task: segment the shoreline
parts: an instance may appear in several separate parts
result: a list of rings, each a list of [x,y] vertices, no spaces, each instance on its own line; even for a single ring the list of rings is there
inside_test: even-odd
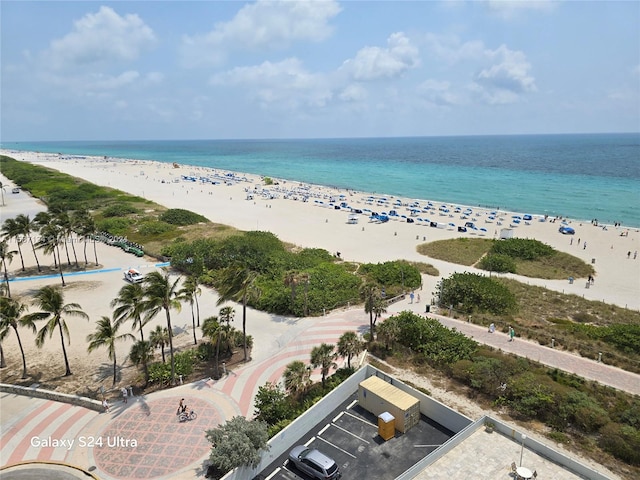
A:
[[[112,187],[143,197],[170,208],[184,208],[203,215],[214,222],[232,226],[241,230],[269,230],[284,241],[306,247],[323,248],[332,253],[339,252],[346,260],[375,262],[402,259],[432,263],[444,278],[457,271],[480,271],[473,268],[450,264],[420,255],[414,250],[419,243],[458,237],[474,237],[497,238],[502,228],[510,229],[515,237],[534,238],[594,265],[596,272],[596,283],[588,288],[582,281],[546,280],[507,275],[523,282],[636,310],[640,309],[640,258],[634,261],[633,256],[640,248],[640,229],[572,220],[566,223],[577,231],[573,236],[557,233],[562,220],[532,213],[529,221],[513,219],[513,215],[524,217],[523,213],[400,197],[392,195],[376,194],[274,178],[275,185],[265,186],[261,176],[207,167],[174,164],[157,161],[0,150],[2,154],[24,161],[49,167],[100,185]],[[382,224],[369,221],[370,212],[389,213],[393,210],[398,214]],[[356,224],[349,224],[346,208],[335,209],[342,203],[362,211]],[[458,233],[457,228],[468,221],[473,222],[477,229]],[[425,288],[432,293],[438,279],[426,278]],[[206,177],[218,183],[202,183],[199,177]],[[182,177],[196,177],[188,181]]]
[[[526,196],[526,185],[517,190],[510,186],[520,181],[521,173],[505,171],[506,178],[499,185],[489,180],[488,189],[504,191],[492,201],[486,202],[486,194],[476,194],[482,189],[472,188],[457,189],[454,185],[432,189],[434,185],[442,183],[442,179],[429,180],[418,183],[410,179],[400,185],[392,176],[389,182],[380,180],[384,175],[375,174],[372,178],[365,176],[366,182],[359,182],[360,176],[352,177],[353,171],[339,171],[342,186],[333,182],[337,179],[320,170],[314,179],[307,180],[303,170],[296,166],[282,170],[283,163],[276,160],[273,168],[269,168],[268,157],[257,157],[255,152],[249,156],[249,164],[210,167],[210,162],[225,164],[226,156],[217,157],[214,152],[212,159],[198,151],[193,155],[187,152],[183,155],[169,154],[165,156],[161,151],[155,152],[161,160],[150,158],[154,151],[150,150],[140,158],[128,157],[126,153],[136,156],[136,152],[114,152],[115,156],[94,153],[88,154],[79,149],[78,153],[60,153],[65,150],[51,148],[47,151],[13,149],[8,145],[0,150],[14,156],[36,153],[40,155],[69,160],[77,160],[125,162],[156,162],[163,165],[170,165],[175,162],[186,168],[235,172],[246,176],[278,178],[291,183],[299,183],[337,190],[349,190],[396,198],[413,199],[492,210],[498,208],[506,212],[519,212],[555,218],[566,218],[576,222],[587,223],[597,218],[599,225],[621,224],[625,228],[640,229],[640,217],[629,211],[627,197],[618,199],[626,206],[621,211],[619,206],[591,200],[590,192],[599,190],[576,190],[574,198],[584,198],[585,202],[579,202],[582,207],[576,207],[575,202],[563,203],[570,193],[558,194],[569,181],[562,175],[545,179],[545,188],[536,196]],[[583,178],[577,174],[569,183],[579,184],[589,181],[590,175]],[[608,185],[591,185],[591,188],[608,188]],[[242,165],[254,172],[243,174]],[[287,177],[288,172],[301,179]],[[627,196],[634,195],[635,190],[630,189]],[[470,196],[461,192],[473,192]],[[315,172],[316,165],[309,167]],[[540,198],[547,198],[543,201],[536,201]],[[531,175],[535,176],[536,172],[532,170]],[[450,198],[461,199],[456,202]],[[622,190],[627,192],[628,185]]]

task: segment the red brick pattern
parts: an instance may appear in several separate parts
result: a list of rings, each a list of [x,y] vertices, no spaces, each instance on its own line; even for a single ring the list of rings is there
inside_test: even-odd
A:
[[[185,397],[188,408],[194,410],[198,416],[196,420],[179,422],[176,412],[181,397],[172,397],[146,403],[138,402],[127,409],[113,420],[97,437],[102,438],[103,446],[94,448],[93,453],[97,468],[113,477],[121,479],[143,479],[156,478],[173,474],[192,464],[205,458],[210,450],[210,445],[205,436],[205,431],[218,425],[221,419],[214,405],[204,400],[195,398],[191,399]],[[136,447],[114,445],[116,437],[138,442]]]

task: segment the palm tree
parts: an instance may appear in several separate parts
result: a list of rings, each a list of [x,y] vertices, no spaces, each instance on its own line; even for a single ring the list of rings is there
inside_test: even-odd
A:
[[[385,344],[387,350],[396,343],[399,335],[400,331],[398,324],[395,317],[391,317],[382,322],[378,328],[378,338],[383,340]]]
[[[87,239],[94,233],[95,227],[92,215],[85,209],[74,212],[72,217],[72,221],[74,232],[83,237],[83,252],[85,263],[85,265],[88,265],[87,253],[86,249],[87,245]]]
[[[223,272],[221,279],[221,285],[219,289],[219,293],[220,297],[217,303],[219,305],[227,301],[236,301],[242,303],[243,325],[243,343],[244,361],[248,361],[247,350],[246,327],[246,309],[248,300],[252,297],[257,298],[259,295],[259,291],[255,285],[255,281],[258,275],[258,273],[247,268],[239,266],[226,268]]]
[[[144,341],[143,327],[151,320],[149,318],[143,319],[142,317],[145,312],[144,305],[145,292],[141,284],[129,284],[125,285],[120,289],[117,297],[111,301],[110,306],[115,309],[113,313],[114,317],[119,323],[128,320],[132,320],[132,330],[138,328],[140,333],[141,341]]]
[[[169,340],[171,367],[171,385],[175,384],[175,366],[172,336],[173,335],[171,322],[170,309],[181,310],[181,304],[177,297],[178,285],[181,277],[177,277],[172,283],[167,269],[163,267],[162,272],[156,271],[147,274],[144,279],[146,301],[144,303],[144,308],[147,313],[147,318],[150,319],[156,316],[161,310],[165,310]]]
[[[20,233],[23,237],[28,239],[32,248],[35,259],[37,266],[38,272],[41,272],[41,268],[36,252],[36,248],[32,238],[31,233],[38,230],[37,224],[35,220],[31,220],[29,216],[24,214],[20,214],[16,216],[15,220],[18,225]]]
[[[183,284],[183,288],[187,288],[193,292],[193,299],[195,303],[196,309],[196,316],[197,322],[196,326],[200,328],[200,314],[198,298],[202,293],[200,286],[200,275],[196,274],[192,274],[185,280]]]
[[[149,377],[148,364],[153,358],[153,345],[148,341],[141,340],[136,342],[131,348],[129,355],[130,360],[138,367],[142,363],[145,377],[145,387],[149,381]]]
[[[350,331],[352,332],[346,332],[340,336],[339,340],[337,344],[337,351],[340,356],[347,359],[347,366],[350,370],[351,364],[350,362],[352,357],[357,355],[362,352],[364,347],[362,343],[358,338],[357,333]]]
[[[42,311],[26,315],[31,320],[46,320],[46,324],[37,332],[36,339],[36,346],[41,349],[47,337],[51,338],[56,328],[59,330],[66,371],[65,376],[71,375],[71,372],[65,346],[65,337],[69,343],[69,330],[64,317],[69,316],[77,317],[89,320],[88,314],[81,310],[80,304],[74,303],[64,304],[64,296],[60,288],[50,286],[46,286],[39,289],[34,296],[34,302]]]
[[[77,256],[75,250],[74,243],[71,238],[73,234],[73,223],[72,218],[68,211],[64,210],[56,212],[54,216],[56,222],[58,226],[61,231],[62,243],[64,243],[68,265],[71,266],[70,256],[69,255],[68,244],[71,243],[73,252],[75,259],[75,263],[77,267],[78,265]]]
[[[311,383],[310,379],[311,373],[311,369],[300,360],[296,360],[287,365],[283,374],[284,386],[287,392],[296,399],[307,390]]]
[[[221,308],[219,312],[219,322],[222,324],[226,323],[226,326],[222,328],[218,338],[223,337],[227,344],[227,349],[228,355],[232,355],[232,350],[230,340],[231,327],[230,323],[234,320],[235,310],[230,306],[226,306]]]
[[[15,300],[5,297],[0,297],[0,340],[4,338],[8,332],[10,327],[14,329],[21,354],[23,366],[22,380],[27,377],[27,371],[25,355],[18,329],[19,326],[28,328],[35,333],[36,329],[34,322],[23,315],[27,311],[27,306]]]
[[[213,343],[214,339],[216,344],[215,367],[215,371],[217,375],[219,372],[219,352],[221,340],[224,334],[223,329],[221,324],[218,320],[218,317],[213,316],[205,319],[202,324],[201,328],[202,330],[203,336],[208,337]]]
[[[159,325],[150,333],[150,339],[149,343],[155,348],[161,348],[162,362],[166,363],[164,348],[169,342],[169,334],[167,328]]]
[[[374,341],[374,318],[373,318],[376,301],[380,296],[380,291],[377,284],[368,282],[364,284],[361,288],[361,295],[364,299],[364,305],[365,313],[369,314],[370,324],[370,341]]]
[[[10,250],[7,240],[0,240],[0,259],[2,263],[4,278],[6,287],[7,295],[10,299],[11,296],[8,273],[7,264],[8,262],[10,264],[16,251]]]
[[[63,239],[63,233],[60,227],[56,223],[55,219],[50,216],[46,217],[42,216],[41,221],[48,220],[48,223],[41,227],[40,234],[41,239],[38,243],[38,246],[42,248],[45,253],[52,253],[54,260],[54,264],[59,270],[62,286],[66,286],[63,273],[59,246]]]
[[[335,362],[337,355],[335,352],[335,346],[330,344],[322,343],[321,345],[313,348],[311,352],[311,363],[314,368],[320,367],[322,376],[322,388],[325,389],[326,378],[329,373],[331,368],[337,368],[337,364]]]
[[[26,239],[23,235],[20,226],[17,222],[15,218],[9,218],[4,221],[1,229],[2,231],[2,236],[8,241],[15,238],[18,249],[17,251],[20,257],[23,273],[25,270],[24,259],[21,250],[21,245]]]
[[[112,321],[108,316],[102,316],[97,323],[95,332],[87,335],[86,340],[89,343],[87,349],[89,353],[100,347],[106,347],[109,359],[113,360],[113,386],[115,386],[117,378],[117,365],[115,344],[119,341],[124,341],[130,339],[135,340],[135,338],[131,333],[118,334],[121,323],[116,320]]]
[[[197,295],[201,292],[197,285],[197,281],[194,281],[195,276],[190,276],[183,282],[182,289],[178,293],[179,299],[189,302],[191,310],[193,331],[194,345],[197,345],[196,330],[196,323],[195,318],[194,305],[197,300]],[[199,326],[199,320],[198,323]]]

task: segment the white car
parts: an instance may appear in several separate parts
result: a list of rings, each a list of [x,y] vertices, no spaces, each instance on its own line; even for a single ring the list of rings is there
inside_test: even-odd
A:
[[[144,278],[144,276],[137,270],[132,268],[125,271],[124,275],[124,279],[129,282],[132,283],[139,283],[143,282]]]

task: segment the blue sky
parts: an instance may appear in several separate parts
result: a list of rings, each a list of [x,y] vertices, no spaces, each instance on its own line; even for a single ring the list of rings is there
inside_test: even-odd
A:
[[[347,1],[221,2],[199,1],[35,2],[1,1],[1,141],[359,137],[614,132],[640,132],[640,2],[456,1]]]

